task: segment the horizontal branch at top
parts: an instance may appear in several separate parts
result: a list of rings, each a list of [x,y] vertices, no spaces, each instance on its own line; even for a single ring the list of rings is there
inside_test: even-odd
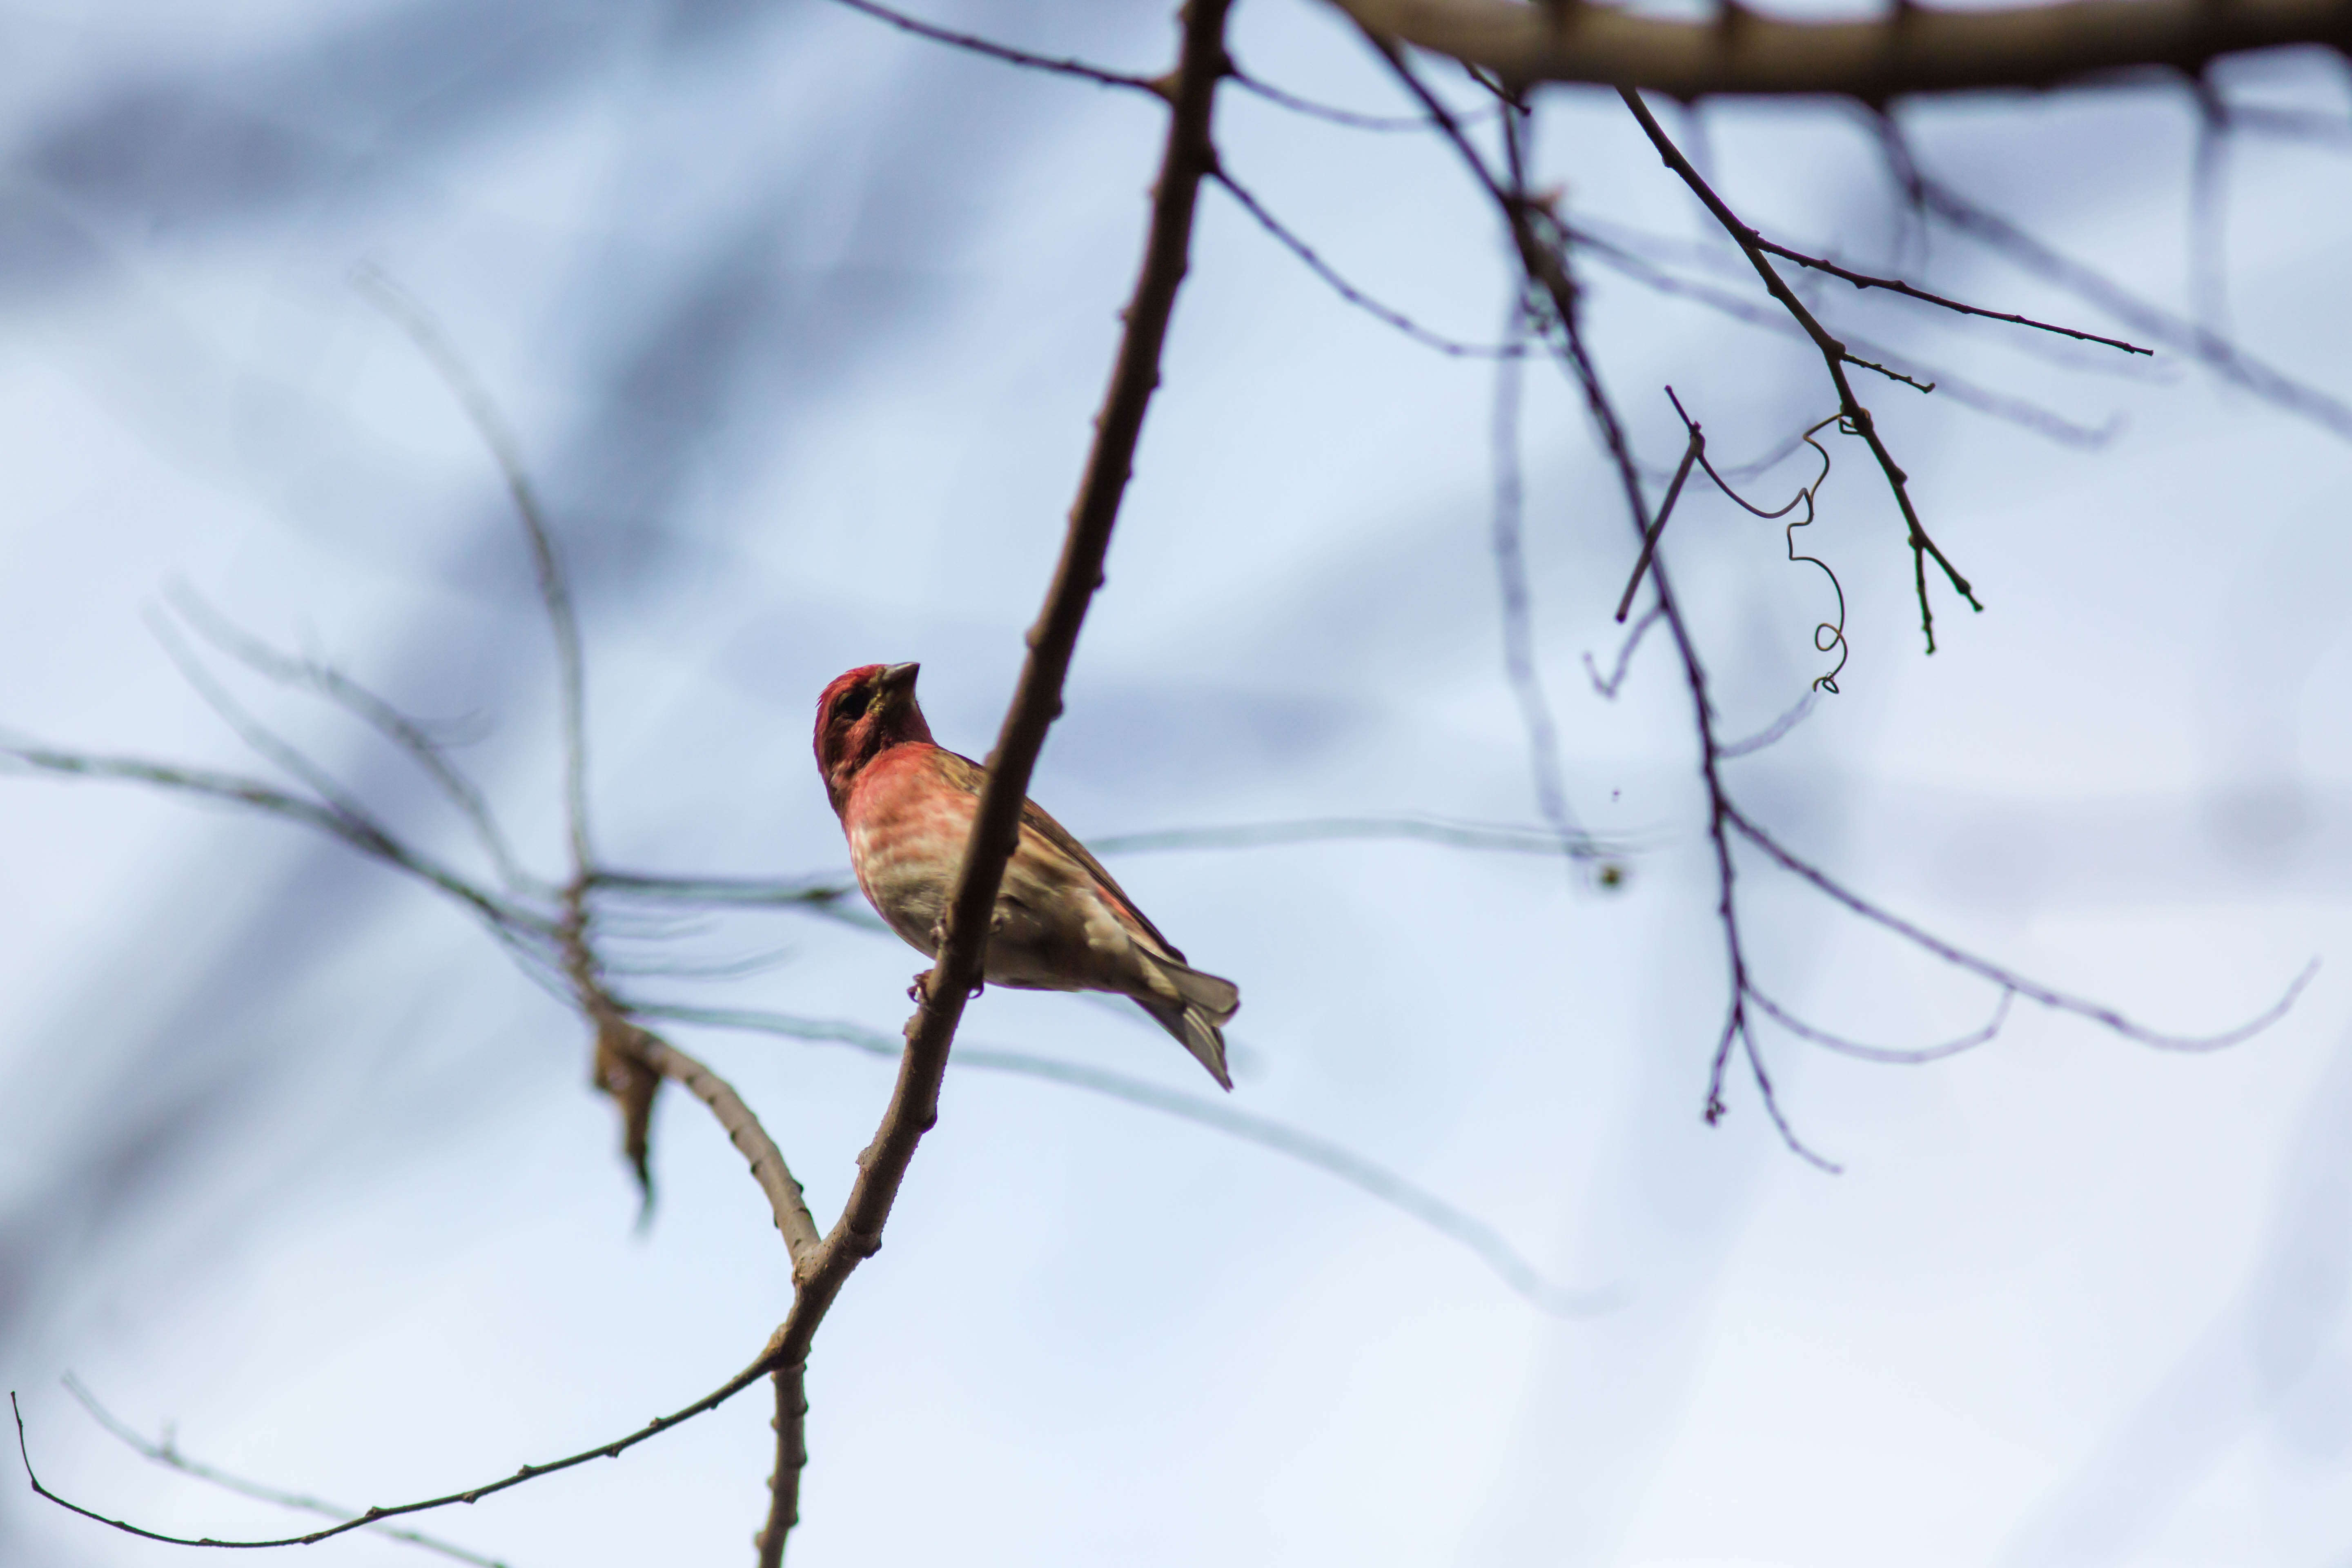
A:
[[[1842,95],[1874,102],[1916,94],[2047,87],[2097,75],[2156,67],[2195,72],[2218,56],[2292,45],[2317,45],[2352,53],[2352,0],[2081,0],[1994,10],[1942,11],[1897,2],[1874,20],[1827,22],[1780,20],[1727,3],[1711,20],[1691,22],[1654,19],[1593,3],[1523,4],[1518,0],[1333,0],[1341,9],[1375,32],[1492,70],[1512,83],[1575,82],[1652,90],[1684,99],[1717,94]]]

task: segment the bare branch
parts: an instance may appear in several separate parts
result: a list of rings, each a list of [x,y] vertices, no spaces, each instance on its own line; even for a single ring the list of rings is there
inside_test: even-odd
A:
[[[1615,1288],[1575,1290],[1549,1280],[1490,1225],[1339,1142],[1220,1101],[1176,1091],[1115,1071],[1029,1052],[959,1044],[950,1057],[950,1068],[998,1072],[1057,1083],[1177,1118],[1283,1155],[1342,1180],[1470,1249],[1510,1289],[1543,1310],[1559,1317],[1587,1316],[1607,1310],[1621,1300]],[[900,1055],[895,1036],[853,1023],[761,1011],[632,1002],[627,1005],[635,1016],[772,1035],[815,1043],[842,1045],[879,1060]]]
[[[1329,106],[1296,95],[1264,80],[1235,65],[1230,76],[1235,86],[1278,106],[1308,117],[1352,129],[1381,132],[1425,132],[1433,129],[1433,121],[1425,115],[1372,115]],[[1464,115],[1465,121],[1481,118],[1490,110],[1481,110]]]
[[[478,787],[449,761],[445,747],[422,724],[330,665],[287,655],[235,626],[183,582],[169,585],[165,595],[184,619],[215,647],[260,675],[281,683],[306,687],[348,711],[398,746],[428,773],[471,827],[509,888],[539,886],[516,859]]]
[[[2043,87],[2141,68],[2164,67],[2192,76],[2223,55],[2295,44],[2352,49],[2352,6],[2344,0],[2070,0],[2012,8],[1944,10],[1906,4],[1864,21],[1787,21],[1727,4],[1706,20],[1662,21],[1604,4],[1531,5],[1510,0],[1334,0],[1352,18],[1373,31],[1484,68],[1510,83],[1581,82],[1661,92],[1685,100],[1710,94],[1843,95],[1873,103],[1918,94]]]
[[[2047,1007],[2084,1018],[2123,1037],[2158,1050],[2200,1053],[2227,1048],[2264,1031],[2284,1017],[2317,973],[2319,963],[2315,958],[2298,973],[2277,1000],[2252,1019],[2224,1031],[2204,1035],[2176,1035],[2150,1029],[2105,1005],[2055,990],[1961,949],[1864,900],[1791,852],[1726,800],[1721,806],[1725,821],[1777,863],[1845,908],[1946,963]]]
[[[1319,254],[1278,220],[1250,193],[1220,166],[1209,175],[1265,230],[1346,301],[1417,342],[1452,357],[1511,358],[1525,353],[1523,345],[1514,342],[1498,345],[1470,343],[1444,336],[1424,328],[1406,315],[1360,291],[1321,258]]]
[[[189,1458],[179,1450],[168,1427],[161,1440],[151,1440],[108,1411],[79,1379],[68,1373],[62,1381],[67,1391],[103,1429],[152,1462],[234,1493],[277,1506],[341,1521],[353,1520],[360,1512],[314,1497],[248,1480]],[[370,1526],[378,1535],[483,1568],[507,1568],[506,1563],[421,1531],[378,1521]]]
[[[1783,311],[1769,310],[1713,285],[1678,276],[1654,261],[1580,226],[1560,225],[1563,237],[1603,265],[1658,293],[1694,301],[1748,325],[1782,336],[1811,342],[1810,335]],[[2086,426],[2024,398],[1983,388],[1946,370],[1933,370],[1934,386],[1949,401],[2021,426],[2050,439],[2079,448],[2096,448],[2111,439],[2117,426],[2112,418],[2105,426]],[[1836,336],[1849,350],[1861,350],[1890,362],[1909,357],[1848,330]],[[1844,363],[1858,363],[1918,385],[1917,377],[1850,353]],[[1745,468],[1769,468],[1778,458],[1769,458]]]
[[[1563,838],[1579,836],[1568,802],[1558,727],[1537,661],[1531,593],[1526,562],[1522,524],[1524,497],[1519,449],[1520,393],[1524,369],[1516,355],[1497,366],[1493,413],[1495,492],[1490,531],[1500,599],[1505,667],[1527,736],[1528,757],[1538,811]],[[1519,348],[1527,327],[1523,303],[1515,297],[1509,315],[1510,347]]]
[[[1589,650],[1581,658],[1594,690],[1605,700],[1613,700],[1627,674],[1632,658],[1649,629],[1662,618],[1664,614],[1663,605],[1656,605],[1637,620],[1621,646],[1611,674],[1604,680]]]
[[[1885,1047],[1856,1042],[1818,1028],[1785,1011],[1752,984],[1748,987],[1747,997],[1758,1009],[1799,1037],[1840,1054],[1884,1065],[1918,1065],[1937,1061],[1971,1050],[1994,1039],[2002,1029],[2017,993],[2004,986],[1990,1020],[1978,1030],[1937,1045],[1906,1049]]]
[[[779,1149],[733,1088],[707,1066],[658,1037],[639,1029],[636,1049],[664,1076],[679,1083],[709,1108],[730,1141],[746,1158],[753,1175],[770,1200],[773,1220],[785,1241],[796,1274],[808,1262],[823,1241],[798,1182],[793,1178]]]
[[[0,742],[0,767],[11,763],[27,771],[55,775],[131,782],[215,800],[296,821],[332,837],[359,852],[424,880],[468,907],[499,933],[552,937],[554,921],[490,892],[399,842],[365,815],[319,804],[248,777],[130,757],[73,752],[32,744]]]
[[[1921,169],[1891,118],[1878,119],[1882,145],[1895,180],[1912,199],[1939,220],[2106,312],[2137,331],[2190,356],[2218,374],[2273,405],[2304,417],[2343,437],[2352,440],[2352,404],[2284,374],[2217,333],[2140,299],[2095,270],[2061,254],[2018,226],[1979,205]]]
[[[1704,437],[1698,426],[1685,419],[1691,433],[1683,457],[1672,477],[1664,499],[1643,535],[1642,549],[1622,595],[1612,619],[1621,626],[1626,621],[1633,597],[1654,557],[1658,542],[1685,483],[1693,464],[1703,457]]]
[[[310,1545],[391,1519],[459,1504],[470,1504],[530,1480],[581,1466],[599,1458],[616,1458],[626,1450],[725,1403],[772,1370],[775,1353],[772,1346],[753,1363],[707,1395],[673,1413],[657,1417],[620,1438],[546,1463],[524,1466],[511,1475],[467,1489],[408,1502],[370,1508],[355,1517],[310,1533],[278,1538],[243,1540],[180,1537],[153,1531],[97,1512],[50,1490],[38,1478],[30,1461],[23,1415],[15,1393],[9,1394],[19,1441],[20,1458],[35,1493],[70,1511],[131,1535],[170,1544],[226,1549],[257,1549]]]
[[[1188,260],[1199,186],[1215,164],[1210,123],[1216,85],[1228,69],[1223,34],[1230,0],[1189,0],[1182,14],[1182,44],[1170,94],[1171,112],[1142,261],[1089,457],[1044,609],[1027,637],[1029,653],[993,751],[960,869],[945,913],[937,963],[914,988],[919,1006],[904,1029],[907,1042],[893,1095],[841,1214],[807,1267],[795,1270],[795,1299],[766,1360],[775,1369],[803,1366],[815,1331],[851,1273],[880,1247],[882,1230],[920,1137],[937,1120],[940,1085],[965,1002],[979,983],[996,894],[1017,837],[1027,784],[1047,729],[1062,709],[1062,687],[1087,606],[1097,585],[1151,395],[1159,384],[1161,350]],[[779,1463],[770,1524],[760,1538],[760,1568],[776,1568],[796,1505],[797,1482],[785,1477],[804,1452],[799,1416],[779,1391]]]
[[[2084,342],[2109,347],[2135,355],[2152,356],[2155,351],[2124,341],[2017,314],[1975,306],[1919,289],[1904,280],[1857,272],[1824,258],[1808,255],[1759,235],[1756,241],[1761,249],[1807,268],[1820,271],[1852,284],[1858,290],[1882,289],[1960,314],[2006,322]]]
[[[1811,685],[1798,701],[1759,732],[1738,742],[1720,744],[1717,750],[1718,760],[1731,760],[1769,749],[1792,731],[1810,715],[1817,704],[1822,690],[1835,691],[1834,672]],[[1820,680],[1826,680],[1831,683],[1824,687]]]
[[[1915,562],[1915,583],[1928,653],[1935,651],[1933,616],[1927,591],[1925,560],[1931,555],[1955,590],[1975,610],[1982,610],[1971,588],[1924,530],[1907,489],[1907,476],[1885,447],[1869,411],[1854,395],[1843,367],[1854,360],[1846,344],[1830,334],[1780,276],[1767,258],[1760,235],[1738,218],[1672,142],[1636,92],[1627,89],[1620,94],[1669,168],[1679,176],[1743,250],[1768,289],[1817,345],[1838,395],[1840,413],[1854,433],[1863,437],[1876,458],[1904,517]]]
[[[908,34],[1011,65],[1089,81],[1099,85],[1143,91],[1165,100],[1170,93],[1165,82],[1108,69],[1076,59],[1041,55],[931,24],[871,0],[835,0],[835,3]]]
[[[1112,835],[1088,840],[1089,847],[1100,854],[1115,855],[1174,850],[1246,848],[1315,842],[1400,840],[1429,843],[1449,847],[1526,854],[1578,856],[1617,852],[1620,847],[1579,832],[1565,834],[1548,826],[1469,823],[1412,816],[1299,819],[1262,824]]]
[[[584,672],[577,618],[544,514],[521,458],[520,445],[494,401],[425,309],[377,268],[364,267],[353,274],[354,286],[408,334],[456,397],[500,469],[533,559],[537,585],[553,633],[558,668],[561,720],[563,739],[566,815],[574,874],[591,861],[585,777]]]

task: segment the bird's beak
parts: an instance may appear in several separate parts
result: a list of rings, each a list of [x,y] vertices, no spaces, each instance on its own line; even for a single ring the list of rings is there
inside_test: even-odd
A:
[[[907,662],[887,667],[880,673],[877,684],[884,690],[912,690],[920,665],[915,662]]]

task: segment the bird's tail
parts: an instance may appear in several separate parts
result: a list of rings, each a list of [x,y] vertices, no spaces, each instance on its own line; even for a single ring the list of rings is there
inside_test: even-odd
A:
[[[1221,1027],[1239,1009],[1239,991],[1232,982],[1160,959],[1155,967],[1176,993],[1173,998],[1152,994],[1134,997],[1147,1012],[1185,1047],[1225,1090],[1233,1089]]]

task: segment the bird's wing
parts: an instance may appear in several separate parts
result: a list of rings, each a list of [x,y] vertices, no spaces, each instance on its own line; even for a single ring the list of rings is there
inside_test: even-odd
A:
[[[1130,921],[1169,957],[1184,963],[1183,954],[1153,925],[1088,849],[1034,800],[1024,799],[1023,825],[1053,848],[1076,862],[1111,900],[1121,915]],[[987,775],[984,766],[961,754],[943,751],[942,763],[949,781],[977,796]]]

